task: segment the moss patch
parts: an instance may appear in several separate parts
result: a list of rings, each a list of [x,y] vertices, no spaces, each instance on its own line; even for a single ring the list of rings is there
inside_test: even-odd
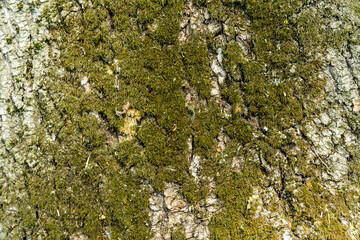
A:
[[[105,234],[112,234],[112,239],[151,239],[148,215],[150,188],[162,192],[166,181],[181,185],[180,191],[191,204],[203,200],[208,192],[208,181],[195,182],[189,171],[189,155],[199,155],[204,161],[202,175],[215,178],[216,194],[222,204],[222,209],[211,218],[211,239],[276,239],[279,232],[262,219],[253,222],[253,213],[246,207],[254,188],[274,185],[280,197],[285,193],[305,205],[306,212],[284,196],[281,201],[293,208],[286,213],[295,221],[320,221],[316,228],[324,237],[346,236],[338,220],[340,211],[347,212],[347,207],[342,205],[342,196],[330,196],[322,186],[315,172],[320,168],[308,159],[309,146],[305,140],[296,138],[291,128],[311,118],[320,111],[316,101],[323,96],[324,79],[319,77],[324,62],[322,56],[329,44],[329,34],[322,27],[321,12],[309,7],[309,1],[234,1],[230,0],[194,1],[195,5],[209,8],[210,20],[228,24],[228,29],[224,33],[230,40],[225,43],[210,35],[193,31],[186,44],[179,44],[180,21],[184,14],[185,1],[177,0],[99,0],[83,2],[57,0],[44,14],[52,33],[52,42],[60,48],[61,54],[45,87],[51,96],[38,96],[44,128],[39,129],[36,144],[40,150],[41,165],[26,174],[30,201],[20,210],[24,226],[35,238],[66,239],[75,232],[81,231],[92,239]],[[208,56],[220,46],[224,53],[224,68],[227,74],[226,82],[221,88],[221,99],[231,105],[231,115],[225,115],[221,106],[211,95],[211,66]],[[248,57],[236,41],[237,29],[244,29],[252,35],[249,43],[251,53]],[[293,180],[295,167],[304,180],[311,181],[311,187],[304,182],[299,184],[296,189],[286,189],[285,182]],[[281,170],[283,185],[277,187],[263,163]],[[186,107],[185,94],[188,88],[195,90],[202,104]],[[217,151],[217,138],[222,127],[231,140],[224,151]],[[330,223],[317,219],[328,200],[333,203]],[[233,169],[232,162],[235,156],[244,159],[241,171]],[[290,153],[293,146],[300,147],[299,155]],[[181,232],[174,232],[172,239],[183,239]],[[189,153],[188,139],[193,141],[193,152]],[[277,156],[279,152],[286,156],[284,161]],[[58,21],[53,23],[51,16],[56,16]],[[60,77],[57,69],[64,69]]]

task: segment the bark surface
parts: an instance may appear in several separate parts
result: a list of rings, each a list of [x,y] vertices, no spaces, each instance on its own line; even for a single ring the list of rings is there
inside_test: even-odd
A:
[[[9,239],[135,239],[358,239],[360,231],[360,153],[359,149],[360,109],[360,4],[356,1],[317,0],[313,1],[193,0],[70,0],[32,1],[0,0],[0,187],[0,239]]]

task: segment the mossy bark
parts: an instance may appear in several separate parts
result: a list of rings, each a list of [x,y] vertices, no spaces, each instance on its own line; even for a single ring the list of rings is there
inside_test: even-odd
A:
[[[26,197],[22,198],[17,217],[21,222],[15,236],[8,230],[8,236],[38,239],[76,239],[79,235],[92,240],[102,236],[109,239],[188,239],[348,239],[358,237],[359,219],[353,216],[359,212],[359,179],[356,171],[360,166],[358,157],[357,112],[341,107],[340,97],[326,87],[329,81],[324,73],[331,64],[327,58],[329,50],[340,51],[357,46],[357,27],[360,22],[354,17],[359,10],[357,2],[279,0],[275,1],[229,0],[196,1],[174,0],[98,0],[70,1],[54,0],[42,12],[43,23],[49,31],[48,40],[33,46],[34,52],[44,44],[59,52],[58,58],[51,60],[34,101],[41,119],[32,138],[33,144],[37,147],[36,164],[23,169]],[[331,154],[338,150],[337,145],[347,145],[338,159],[346,159],[347,168],[346,173],[329,159],[335,159],[334,155],[321,152],[321,143],[315,138],[329,130],[319,119],[333,108],[339,109],[331,121],[342,118],[347,125],[339,140],[332,139]],[[338,13],[344,29],[334,28],[334,17]],[[161,211],[149,200],[155,196],[163,202]],[[355,80],[359,78],[355,63],[349,67]],[[170,225],[171,216],[183,214],[180,220]],[[24,154],[35,151],[25,144]],[[162,214],[160,219],[154,220],[156,210]],[[217,204],[208,203],[214,194]],[[169,186],[175,186],[173,193],[169,193]],[[153,232],[160,228],[165,232]]]

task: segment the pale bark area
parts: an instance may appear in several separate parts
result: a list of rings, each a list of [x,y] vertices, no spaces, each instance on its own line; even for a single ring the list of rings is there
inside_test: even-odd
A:
[[[50,49],[43,41],[48,37],[48,32],[39,15],[47,2],[42,1],[35,4],[31,1],[0,1],[0,53],[0,113],[1,117],[0,146],[0,184],[1,188],[0,195],[0,238],[20,239],[21,235],[25,237],[29,234],[23,232],[18,214],[19,210],[28,196],[27,189],[27,184],[23,176],[26,170],[36,167],[39,163],[37,156],[38,148],[34,145],[36,137],[35,127],[42,122],[38,111],[36,102],[46,71]]]

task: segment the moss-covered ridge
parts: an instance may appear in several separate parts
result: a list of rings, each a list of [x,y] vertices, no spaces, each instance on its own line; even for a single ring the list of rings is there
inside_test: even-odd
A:
[[[31,235],[48,239],[63,239],[79,231],[93,239],[99,236],[109,236],[113,239],[147,239],[151,237],[148,214],[150,190],[162,192],[165,182],[177,183],[188,202],[197,203],[207,195],[207,183],[195,183],[189,169],[187,140],[192,136],[194,153],[200,156],[205,162],[202,174],[215,178],[217,196],[222,202],[222,210],[212,218],[211,239],[269,239],[278,237],[279,230],[265,222],[254,221],[249,202],[255,188],[274,187],[282,202],[267,207],[276,212],[277,204],[289,207],[282,212],[295,226],[305,221],[319,222],[315,231],[325,238],[334,239],[339,236],[347,236],[338,219],[339,214],[346,214],[348,208],[343,205],[345,194],[330,196],[322,186],[318,170],[324,168],[309,158],[310,146],[304,139],[296,136],[292,128],[312,118],[320,109],[316,101],[323,96],[324,79],[319,77],[324,63],[322,58],[328,44],[328,31],[323,27],[322,16],[327,13],[316,7],[317,1],[290,1],[286,0],[268,1],[193,1],[197,8],[208,8],[211,20],[228,26],[221,34],[228,36],[226,41],[217,41],[218,37],[208,32],[192,31],[186,43],[179,43],[180,23],[184,15],[185,1],[177,0],[124,0],[66,1],[58,0],[44,13],[54,38],[50,40],[62,51],[56,67],[64,70],[62,77],[55,71],[49,77],[48,87],[53,102],[39,101],[43,116],[44,129],[39,129],[38,144],[44,161],[35,172],[27,172],[30,202],[21,211],[25,228]],[[211,96],[211,64],[208,57],[222,47],[224,54],[224,68],[227,74],[226,82],[221,88],[221,99],[232,105],[230,117],[225,117],[217,99]],[[235,40],[241,28],[251,33],[250,54],[246,54]],[[185,89],[195,89],[203,105],[199,104],[190,109],[185,104]],[[216,139],[222,127],[231,140],[223,152],[218,153]],[[327,221],[318,220],[319,213],[328,206],[328,202],[334,204]],[[277,185],[266,165],[281,170],[281,184]],[[242,171],[235,171],[232,166],[234,156],[244,159]],[[294,182],[295,168],[302,181],[293,190],[287,182]],[[305,208],[299,210],[297,202],[305,203]],[[301,150],[292,154],[295,145]],[[279,152],[286,158],[277,158]],[[55,15],[58,21],[52,22]]]

